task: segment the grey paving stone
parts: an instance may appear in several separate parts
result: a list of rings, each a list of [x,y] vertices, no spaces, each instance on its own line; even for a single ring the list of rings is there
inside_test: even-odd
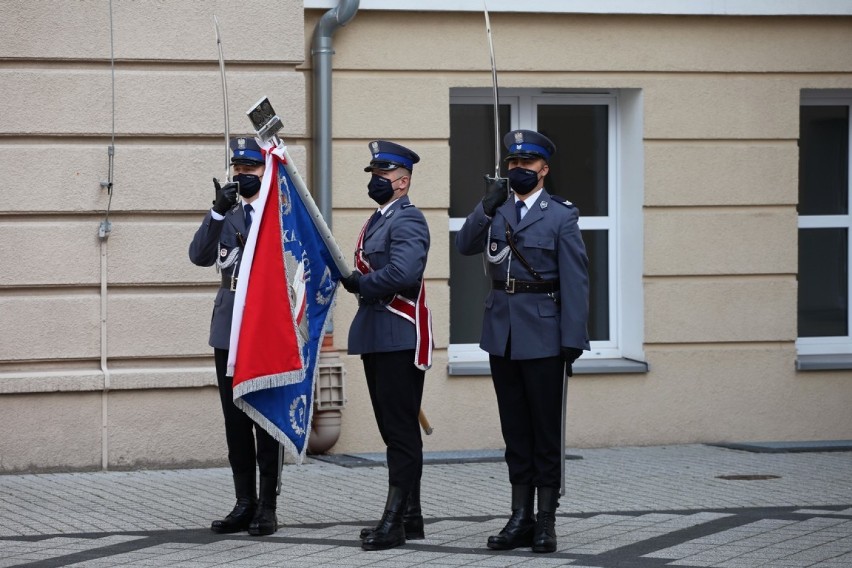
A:
[[[215,469],[0,476],[0,568],[28,561],[49,566],[156,566],[160,565],[260,567],[265,566],[426,566],[590,566],[604,568],[656,559],[674,566],[766,565],[775,568],[800,565],[852,566],[852,453],[759,454],[695,445],[661,447],[576,450],[584,459],[566,461],[568,490],[557,513],[558,553],[538,556],[525,549],[502,555],[484,547],[488,535],[500,531],[509,514],[509,486],[505,464],[480,462],[427,465],[424,469],[422,497],[428,539],[378,553],[361,551],[355,538],[361,527],[373,525],[381,515],[388,472],[384,467],[349,468],[317,462],[283,468],[284,487],[304,487],[301,493],[284,492],[279,501],[279,520],[284,526],[274,537],[218,536],[208,532],[210,520],[221,517],[234,504],[229,470]],[[767,481],[726,481],[718,475],[764,473],[781,476]]]

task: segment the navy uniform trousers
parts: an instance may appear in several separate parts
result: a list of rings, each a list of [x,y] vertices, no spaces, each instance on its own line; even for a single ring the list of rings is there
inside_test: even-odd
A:
[[[387,449],[389,485],[407,491],[414,490],[422,474],[422,442],[418,418],[426,373],[414,365],[416,334],[414,325],[386,309],[385,302],[397,292],[409,297],[416,296],[425,269],[430,241],[428,226],[422,213],[410,203],[408,196],[403,196],[396,201],[366,229],[362,252],[373,269],[360,278],[359,307],[349,331],[348,352],[361,356],[377,425]]]
[[[560,356],[520,360],[512,360],[509,355],[511,347],[509,343],[504,356],[489,355],[492,378],[497,400],[503,438],[506,445],[505,458],[508,466],[510,483],[514,485],[528,485],[538,487],[559,487],[561,483],[561,420],[564,362]]]
[[[235,292],[230,289],[231,277],[238,272],[239,264],[237,260],[221,268],[222,285],[217,292],[211,320],[209,343],[214,349],[214,354],[219,392],[224,418],[229,463],[234,474],[253,475],[257,466],[262,477],[278,477],[278,443],[267,432],[257,425],[233,403],[232,377],[226,376],[232,316]],[[189,249],[190,260],[198,266],[213,266],[218,259],[239,258],[241,243],[246,234],[244,211],[241,206],[235,206],[225,214],[223,220],[213,219],[209,210],[194,236]]]
[[[464,256],[485,253],[495,257],[486,265],[493,288],[486,299],[480,347],[488,353],[506,450],[506,459],[512,484],[556,488],[561,485],[561,422],[564,367],[561,350],[567,347],[583,350],[589,348],[586,324],[588,317],[588,260],[578,224],[579,213],[573,205],[550,195],[545,189],[532,201],[527,200],[528,214],[518,221],[514,200],[510,199],[498,208],[493,218],[486,217],[481,203],[476,206],[456,236],[456,246]],[[554,289],[551,293],[521,288],[513,293],[505,290],[508,277],[533,286],[549,283]],[[527,262],[522,262],[514,252],[502,258],[498,253],[507,249],[510,233],[513,244]]]
[[[399,487],[407,491],[413,489],[420,480],[422,471],[422,442],[418,418],[424,385],[425,371],[418,369],[413,363],[415,350],[369,353],[361,356],[365,371],[367,385],[377,425],[386,447],[390,486]]]
[[[228,460],[234,475],[254,475],[256,462],[261,477],[270,478],[278,478],[278,442],[234,404],[233,399],[232,377],[226,375],[229,350],[221,349],[213,349],[220,397],[225,424],[225,431],[228,450]]]

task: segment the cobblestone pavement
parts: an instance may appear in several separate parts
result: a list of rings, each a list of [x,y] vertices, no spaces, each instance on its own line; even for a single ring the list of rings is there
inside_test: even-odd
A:
[[[582,459],[567,460],[567,493],[561,502],[557,517],[558,552],[536,555],[526,548],[502,553],[485,548],[486,536],[500,531],[509,513],[507,469],[502,462],[438,463],[424,467],[422,498],[427,538],[387,551],[362,552],[356,533],[377,521],[384,503],[387,473],[384,467],[349,467],[313,460],[303,466],[285,465],[278,514],[282,527],[274,536],[216,535],[206,528],[234,505],[229,469],[211,469],[11,475],[0,476],[0,567],[214,567],[256,568],[270,566],[398,567],[513,566],[627,567],[644,568],[666,567],[852,567],[852,452],[763,454],[699,445],[570,450]]]

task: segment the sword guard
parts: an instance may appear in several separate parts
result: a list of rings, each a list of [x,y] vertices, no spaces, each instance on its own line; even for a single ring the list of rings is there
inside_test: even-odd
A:
[[[484,175],[486,195],[490,193],[498,188],[508,195],[509,189],[509,182],[508,178],[495,176]]]

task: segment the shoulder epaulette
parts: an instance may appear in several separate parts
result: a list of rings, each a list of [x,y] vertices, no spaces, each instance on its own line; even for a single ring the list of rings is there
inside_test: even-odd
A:
[[[570,208],[575,206],[574,204],[563,197],[554,195],[551,195],[551,199],[565,206]]]
[[[401,205],[401,209],[404,209],[410,207],[414,207],[414,204],[409,202],[410,203],[408,203]]]

